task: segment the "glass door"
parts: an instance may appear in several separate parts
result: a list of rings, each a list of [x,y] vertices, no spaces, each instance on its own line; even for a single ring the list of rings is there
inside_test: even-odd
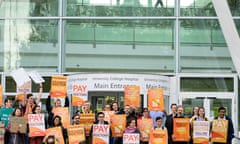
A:
[[[226,115],[230,116],[234,121],[235,116],[234,113],[234,108],[233,95],[218,94],[214,95],[209,93],[210,94],[194,94],[190,95],[188,94],[182,95],[182,100],[181,102],[183,106],[185,109],[185,113],[186,117],[187,117],[191,116],[193,109],[193,107],[197,106],[200,107],[204,107],[205,109],[205,114],[208,119],[211,120],[218,115],[218,108],[223,106],[224,107],[226,108]]]

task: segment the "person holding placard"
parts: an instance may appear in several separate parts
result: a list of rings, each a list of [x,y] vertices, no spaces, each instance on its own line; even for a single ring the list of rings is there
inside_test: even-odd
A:
[[[33,136],[35,137],[30,137],[29,140],[29,144],[42,144],[42,142],[44,138],[44,136]],[[41,107],[38,105],[36,105],[33,110],[33,114],[39,114],[40,116],[44,116],[44,114],[40,115],[41,113]],[[45,126],[44,124],[45,128],[44,126],[45,130],[47,128],[46,121],[47,121],[45,117],[43,118],[44,122]],[[38,117],[34,117],[38,119],[34,121],[39,121],[37,120],[42,119]],[[28,131],[31,131],[30,128],[29,124],[30,125],[29,123],[28,126]],[[29,119],[28,120],[29,122]]]
[[[139,137],[140,133],[140,132],[137,127],[137,122],[135,118],[131,117],[132,118],[127,119],[127,123],[126,128],[124,131],[123,136],[123,144],[125,141],[129,141],[124,139],[127,137],[136,137],[134,136],[125,136],[125,134],[138,134],[137,144],[138,143],[140,143],[140,135]],[[136,140],[135,141],[136,143]]]
[[[5,144],[8,144],[10,133],[8,129],[7,129],[10,117],[12,114],[14,110],[14,108],[12,106],[12,99],[8,98],[6,98],[4,102],[4,108],[3,106],[0,110],[0,120],[3,121],[5,129],[4,138],[4,140]]]
[[[52,123],[54,115],[53,111],[54,111],[55,108],[62,107],[62,104],[60,99],[56,99],[55,103],[54,101],[54,105],[52,108],[51,101],[51,96],[49,95],[46,102],[46,108],[48,113],[48,117],[47,121],[48,123],[48,127],[52,127]],[[65,96],[65,100],[64,107],[69,107],[69,100],[67,96]]]
[[[104,120],[105,116],[106,115],[102,112],[98,112],[97,115],[97,119],[93,124],[91,128],[90,135],[91,133],[92,138],[92,142],[93,144],[97,144],[97,141],[102,140],[100,141],[106,140],[104,141],[109,141],[107,142],[110,143],[110,138],[111,134],[110,127],[108,127],[109,130],[107,131],[106,132],[107,128],[103,126],[105,125],[109,126],[109,123],[108,122]],[[101,138],[100,139],[94,136],[93,128],[94,126],[94,130],[99,131],[96,133],[101,133],[102,131],[102,135],[105,135],[102,137],[103,136],[98,136],[103,138]],[[108,134],[108,136],[107,140],[106,139],[106,135]]]
[[[137,122],[138,125],[137,125],[140,132],[140,144],[148,144],[148,143],[150,136],[150,132],[153,128],[153,119],[150,117],[148,108],[143,108],[142,112],[142,116],[138,117]]]
[[[26,142],[26,140],[25,133],[20,133],[20,129],[25,126],[21,125],[23,124],[18,124],[18,127],[15,129],[13,130],[17,132],[11,132],[10,133],[10,135],[8,144],[25,144]],[[12,114],[13,117],[22,117],[22,112],[20,108],[16,108]],[[11,131],[11,127],[13,127],[13,125],[10,120],[9,126],[10,132]]]
[[[39,85],[39,91],[38,96],[35,102],[34,97],[32,93],[27,94],[26,96],[27,100],[26,98],[26,104],[24,100],[24,102],[22,107],[24,112],[24,115],[27,116],[27,114],[31,114],[33,113],[33,109],[37,106],[35,105],[39,105],[41,98],[43,90],[43,87],[41,82]]]
[[[177,127],[177,124],[173,123],[173,135],[172,136],[173,144],[187,144],[190,139],[191,138],[189,134],[190,132],[190,124],[189,119],[183,119],[185,118],[184,115],[184,110],[183,106],[179,105],[177,107],[177,112],[173,120],[174,121],[180,119],[182,120],[180,121],[184,121],[184,123],[182,122],[178,124],[182,127]],[[177,135],[179,134],[184,135],[184,138],[180,138],[183,139],[185,140],[180,140],[176,139],[181,137]],[[178,133],[174,133],[178,131],[179,131]],[[175,129],[177,130],[174,131],[174,129]],[[186,130],[183,130],[184,129]]]
[[[191,120],[190,119],[191,124],[190,122],[191,126],[191,137],[190,144],[192,144],[194,141],[198,140],[199,141],[203,141],[208,142],[209,140],[209,123],[208,121],[208,125],[203,123],[203,124],[194,125],[194,122],[205,121],[207,122],[208,120],[205,116],[205,111],[204,107],[199,107],[197,112],[197,116]],[[194,140],[194,138],[195,136],[198,137],[197,136],[195,135],[199,133],[199,132],[195,132],[194,128],[194,126],[196,130],[196,128],[200,128],[200,132],[203,132],[201,131],[206,130],[208,131],[204,131],[204,133],[205,134],[200,138],[195,138],[196,140]],[[208,137],[208,139],[205,138],[206,137]],[[203,136],[204,136],[204,140],[203,137]]]
[[[67,131],[63,126],[62,122],[62,118],[59,116],[57,115],[53,117],[52,126],[53,127],[61,127],[62,133],[64,140],[65,144],[67,144],[68,139],[67,141],[68,136]]]
[[[224,107],[219,107],[218,112],[218,116],[214,118],[216,119],[214,120],[227,120],[227,125],[229,126],[225,127],[224,128],[228,129],[226,130],[227,132],[227,139],[225,144],[231,144],[232,142],[233,137],[234,139],[234,130],[233,123],[231,118],[225,115],[226,111],[226,108]],[[218,143],[214,142],[213,144],[221,144],[223,143]]]

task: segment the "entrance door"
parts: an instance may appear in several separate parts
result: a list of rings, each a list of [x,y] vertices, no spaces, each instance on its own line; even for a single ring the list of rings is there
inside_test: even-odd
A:
[[[203,107],[205,108],[205,116],[211,120],[218,115],[218,108],[222,106],[226,108],[226,115],[230,116],[233,120],[235,119],[234,110],[235,103],[232,101],[234,100],[233,95],[229,94],[214,94],[208,93],[202,94],[197,93],[193,94],[188,94],[182,95],[182,104],[185,109],[185,112],[186,116],[190,116],[192,114],[192,110],[194,106]]]
[[[112,104],[114,102],[118,102],[121,108],[123,105],[123,96],[124,96],[123,92],[89,92],[89,101],[91,102],[93,111],[97,112],[102,111],[105,105],[108,104]]]

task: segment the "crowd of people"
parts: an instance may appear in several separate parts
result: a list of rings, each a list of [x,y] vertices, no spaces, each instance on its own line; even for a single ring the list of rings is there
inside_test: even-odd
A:
[[[180,105],[175,104],[171,104],[171,112],[172,113],[168,114],[164,111],[151,111],[147,108],[143,108],[141,112],[138,112],[137,108],[127,105],[126,104],[122,110],[119,106],[118,102],[112,102],[114,103],[104,105],[103,111],[114,111],[115,114],[126,114],[126,127],[123,133],[136,133],[141,134],[137,124],[138,120],[145,119],[151,119],[153,122],[152,128],[158,130],[167,130],[168,138],[168,144],[189,144],[193,143],[192,133],[193,121],[209,121],[209,119],[205,117],[205,110],[203,107],[199,107],[195,106],[193,109],[193,114],[189,117],[190,133],[190,138],[186,141],[176,141],[175,136],[173,130],[174,129],[173,122],[175,118],[185,118],[184,111],[184,107]],[[39,91],[39,95],[35,101],[32,94],[27,94],[25,100],[13,104],[13,100],[7,97],[4,102],[4,106],[0,110],[0,120],[3,121],[5,129],[4,138],[4,144],[40,144],[44,143],[49,144],[60,144],[59,138],[53,135],[49,135],[36,137],[29,137],[28,133],[29,129],[28,126],[26,134],[20,133],[19,132],[15,133],[9,131],[11,124],[9,120],[11,116],[20,117],[24,117],[28,114],[41,114],[41,108],[39,105],[42,93],[42,86],[40,83]],[[68,134],[67,129],[63,126],[62,122],[62,118],[58,115],[54,115],[53,110],[58,107],[62,107],[61,100],[58,99],[55,101],[53,106],[51,106],[51,97],[49,96],[47,100],[46,106],[48,113],[45,119],[45,128],[57,127],[61,127],[63,138],[64,136],[64,143],[67,144],[68,142]],[[214,118],[220,120],[218,119],[228,120],[228,127],[227,140],[226,144],[230,144],[234,136],[234,130],[232,121],[230,117],[226,116],[226,109],[223,107],[219,107],[218,112],[218,116]],[[73,113],[72,120],[72,125],[77,125],[81,124],[80,119],[81,114],[95,113],[91,109],[91,102],[86,101],[82,108]],[[101,124],[108,125],[109,123],[104,120],[105,115],[104,112],[96,112],[96,121],[92,124]],[[112,137],[110,132],[110,139],[109,137],[110,144],[123,144],[123,137]],[[79,143],[82,144],[92,144],[91,138],[92,139],[91,135],[86,137],[86,141]],[[64,107],[69,107],[69,101],[66,95]],[[148,144],[150,141],[145,141],[139,140],[141,144]],[[211,139],[211,136],[208,138]],[[92,128],[91,131],[92,134]]]

